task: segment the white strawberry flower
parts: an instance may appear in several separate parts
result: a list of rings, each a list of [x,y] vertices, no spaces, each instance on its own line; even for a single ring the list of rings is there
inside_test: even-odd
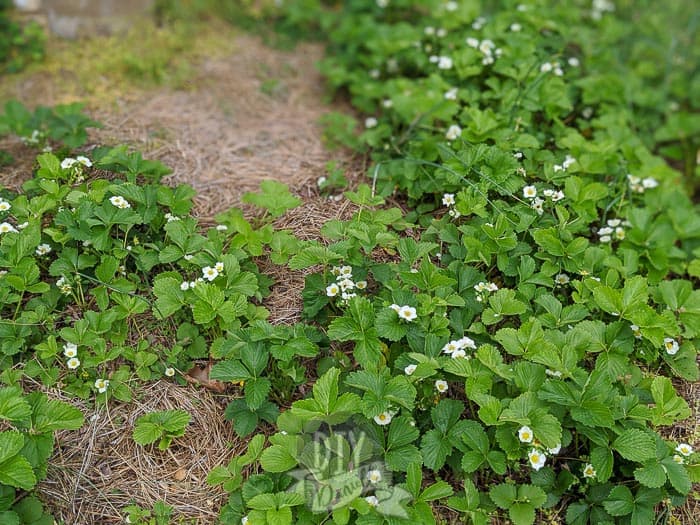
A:
[[[51,246],[48,244],[44,243],[39,245],[38,245],[35,251],[36,255],[41,256],[49,254],[52,250]]]
[[[77,345],[76,345],[72,343],[65,343],[63,346],[63,353],[65,357],[72,358],[77,356]]]
[[[203,278],[204,278],[211,282],[212,281],[217,277],[218,277],[219,273],[217,269],[209,266],[207,266],[202,269]]]
[[[523,188],[523,196],[529,199],[533,199],[538,196],[537,195],[537,190],[535,186],[533,185],[528,185]]]
[[[678,464],[684,464],[684,458],[681,456],[677,454],[675,454],[672,459],[673,459],[674,462]]]
[[[479,40],[473,37],[470,37],[466,39],[466,44],[471,47],[474,48],[478,48],[480,43]]]
[[[396,312],[398,314],[401,308],[400,306],[394,303],[395,304],[392,304],[388,307],[390,308]]]
[[[226,225],[222,224],[218,224],[215,229],[218,231],[227,231],[228,229],[228,227]]]
[[[118,208],[123,209],[130,208],[131,206],[129,202],[121,196],[112,196],[109,200],[111,204]]]
[[[375,470],[372,470],[368,471],[367,475],[367,479],[370,483],[375,484],[381,481],[382,479],[382,475],[380,470],[373,469]]]
[[[459,350],[455,350],[451,355],[451,359],[463,359],[467,357],[466,352],[466,351],[462,349],[457,349]]]
[[[340,292],[340,288],[337,284],[333,283],[326,287],[326,294],[328,297],[332,297],[336,296]]]
[[[77,369],[80,365],[80,360],[76,357],[74,357],[67,360],[67,367],[70,369]]]
[[[520,32],[522,28],[521,24],[517,23],[514,23],[510,25],[509,29],[513,32]]]
[[[84,156],[77,156],[75,160],[79,163],[86,167],[92,167],[92,163],[89,158],[88,158]]]
[[[465,348],[476,349],[476,345],[474,341],[470,338],[466,336],[463,336],[463,337],[456,341],[458,348],[463,349]]]
[[[680,443],[676,448],[675,450],[684,456],[688,457],[689,456],[693,453],[693,449],[689,444],[685,443]]]
[[[449,193],[445,193],[442,198],[442,204],[449,207],[455,204],[455,198],[454,194]]]
[[[400,307],[399,311],[397,312],[400,319],[410,322],[416,319],[417,315],[416,308],[406,305]]]
[[[373,418],[376,423],[381,426],[385,426],[391,423],[391,422],[393,415],[389,412],[383,412]]]
[[[533,433],[530,427],[526,426],[522,426],[518,431],[518,435],[520,442],[525,443],[530,443],[533,441],[534,437]]]
[[[180,289],[183,291],[187,291],[190,287],[190,283],[187,281],[183,281],[180,285]]]
[[[452,88],[445,92],[444,97],[447,100],[457,100],[458,94],[458,89],[456,88]]]
[[[97,392],[102,393],[106,392],[110,382],[106,379],[97,379],[94,384],[94,387],[99,391]]]
[[[375,128],[378,124],[378,120],[374,117],[367,117],[365,121],[365,126],[368,130],[369,129]]]
[[[561,450],[562,445],[561,444],[557,444],[554,448],[547,448],[547,452],[552,455],[554,455],[558,454]]]
[[[438,393],[442,394],[447,392],[449,387],[447,382],[443,380],[438,380],[436,381],[435,382],[435,387]]]
[[[411,375],[414,373],[417,367],[417,365],[415,364],[409,364],[404,368],[404,372],[405,374],[410,376]]]
[[[462,128],[460,126],[456,125],[451,125],[445,134],[445,137],[449,140],[455,140],[460,137],[462,132]]]
[[[355,282],[355,287],[359,290],[363,290],[367,288],[367,281],[362,280],[360,281]]]
[[[7,201],[4,200],[0,198],[0,212],[9,211],[11,208],[11,204]]]
[[[438,62],[438,68],[443,70],[447,70],[452,68],[453,66],[453,62],[451,58],[446,56],[440,56]]]
[[[664,347],[668,355],[674,355],[678,352],[679,348],[679,345],[677,341],[671,338],[664,338]]]
[[[164,372],[164,375],[168,377],[173,377],[175,374],[175,369],[171,367],[167,367]]]
[[[376,507],[379,505],[379,501],[377,497],[373,495],[365,497],[365,501],[372,507]]]
[[[631,323],[630,328],[632,331],[635,338],[640,339],[642,338],[642,334],[639,326],[636,325]]]
[[[214,266],[214,267],[219,273],[223,272],[224,268],[224,263],[222,262],[216,262]]]
[[[68,157],[68,158],[63,159],[60,165],[62,169],[69,169],[73,167],[76,164],[77,160],[73,158]]]
[[[596,477],[597,473],[595,469],[592,464],[586,464],[583,470],[583,474],[584,478],[594,479]]]
[[[16,233],[19,231],[13,227],[11,223],[6,222],[2,222],[4,223],[0,223],[0,234],[9,233]]]
[[[571,281],[568,275],[564,273],[560,273],[556,275],[554,280],[556,284],[562,286],[567,284]]]
[[[544,453],[533,448],[528,454],[528,458],[530,462],[532,468],[536,471],[540,470],[544,466],[546,462],[546,456]]]

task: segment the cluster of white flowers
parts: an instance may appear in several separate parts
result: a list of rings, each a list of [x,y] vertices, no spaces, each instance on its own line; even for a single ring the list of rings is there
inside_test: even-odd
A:
[[[57,280],[56,284],[60,291],[65,295],[69,295],[72,291],[72,287],[63,276]]]
[[[338,296],[342,301],[347,301],[358,295],[354,290],[365,290],[367,287],[367,282],[363,280],[357,281],[353,281],[352,276],[353,270],[351,266],[346,265],[344,266],[335,266],[331,269],[331,273],[336,277],[336,282],[332,283],[326,287],[326,294],[329,298]]]
[[[563,171],[567,171],[570,166],[577,162],[576,158],[570,155],[566,155],[565,160],[561,163],[563,164],[555,164],[553,167],[553,171],[556,172]]]
[[[624,240],[626,234],[625,231],[625,227],[629,227],[631,225],[628,221],[624,221],[620,219],[610,219],[606,221],[606,226],[597,231],[601,243],[610,243],[616,240],[619,241]]]
[[[651,177],[649,177],[642,179],[639,177],[631,174],[627,174],[627,178],[630,190],[636,193],[644,193],[647,189],[651,189],[656,188],[659,184],[657,180]]]
[[[66,170],[71,169],[75,167],[92,167],[92,162],[87,157],[83,156],[78,156],[75,158],[68,157],[63,159],[60,165],[62,169]]]
[[[482,63],[484,65],[489,65],[494,63],[496,58],[500,57],[502,54],[502,49],[497,47],[493,41],[489,39],[485,39],[481,41],[473,37],[466,38],[466,44],[471,47],[479,50],[483,54]]]
[[[449,90],[445,92],[444,96],[445,100],[453,100],[451,101],[457,100],[458,96],[458,88],[450,88]]]
[[[169,213],[165,213],[164,217],[166,218],[167,222],[170,222],[177,221],[181,220],[180,217],[176,216],[171,213],[167,212]]]
[[[400,319],[409,322],[414,321],[417,317],[417,313],[416,308],[406,305],[400,306],[396,304],[391,304],[390,308],[395,311]]]
[[[476,284],[473,288],[477,292],[476,299],[479,302],[483,302],[487,297],[489,293],[498,291],[498,287],[495,283],[491,282],[483,282],[483,281]]]
[[[476,344],[472,339],[464,335],[461,339],[452,340],[444,345],[442,349],[443,353],[450,355],[452,359],[469,359],[472,357],[466,354],[466,349],[475,350],[476,348]]]
[[[542,447],[534,438],[534,434],[531,428],[524,424],[518,431],[518,438],[521,443],[533,444],[533,448],[528,453],[528,458],[533,469],[537,471],[545,465],[547,457],[547,454],[554,455],[558,454],[561,450],[561,444],[557,444],[554,448],[546,448],[546,453],[541,449]]]
[[[7,201],[0,197],[0,212],[8,211],[11,209],[11,205],[10,202]]]
[[[35,251],[35,252],[37,256],[41,256],[49,254],[52,250],[51,246],[48,244],[45,243],[38,245]]]
[[[44,133],[39,130],[34,129],[29,137],[25,136],[20,137],[20,140],[26,145],[33,146],[37,146],[40,142],[44,140]]]
[[[216,262],[213,267],[207,266],[202,269],[203,278],[211,282],[219,276],[224,271],[224,266],[223,262]]]
[[[448,208],[448,213],[451,217],[456,218],[460,218],[461,214],[454,206],[456,201],[455,200],[455,195],[450,193],[445,193],[442,198],[442,204]]]
[[[440,55],[442,56],[434,55],[429,57],[429,62],[437,64],[438,68],[444,70],[448,70],[453,67],[453,63],[452,59],[448,56]]]
[[[110,381],[107,379],[100,379],[102,378],[95,380],[94,386],[98,391],[100,393],[105,393],[109,385]]]
[[[443,38],[447,35],[447,31],[445,28],[441,28],[435,29],[434,27],[430,26],[425,26],[424,31],[425,35],[430,36],[436,36],[439,38]]]
[[[227,226],[222,224],[218,224],[215,229],[218,231],[227,231],[228,229],[228,227]]]
[[[538,197],[538,189],[533,185],[527,185],[523,187],[523,196],[531,202],[530,206],[540,215],[543,215],[545,200]],[[545,198],[550,199],[553,204],[565,198],[564,192],[560,190],[546,189],[542,193]]]
[[[671,338],[664,338],[663,344],[665,350],[667,354],[671,355],[675,355],[679,350],[679,345],[677,341]]]
[[[540,73],[546,73],[553,72],[557,76],[563,76],[563,71],[561,68],[561,64],[557,61],[553,61],[551,62],[547,62],[543,63],[540,67]]]
[[[458,139],[461,135],[462,131],[461,127],[455,124],[452,124],[448,129],[445,134],[445,136],[448,140],[452,141]]]
[[[9,233],[17,233],[18,231],[13,225],[7,222],[4,222],[0,223],[0,234]]]
[[[111,204],[118,208],[123,209],[130,208],[131,206],[129,202],[121,196],[112,196],[109,200]]]
[[[66,358],[68,358],[66,364],[69,369],[77,369],[80,365],[80,361],[77,356],[77,345],[70,343],[65,343],[63,346],[63,353]]]
[[[595,20],[600,20],[605,12],[615,12],[615,4],[609,0],[593,0],[591,12],[591,18]]]
[[[477,30],[477,31],[483,28],[483,27],[486,23],[486,18],[482,17],[478,17],[471,25],[472,29]]]

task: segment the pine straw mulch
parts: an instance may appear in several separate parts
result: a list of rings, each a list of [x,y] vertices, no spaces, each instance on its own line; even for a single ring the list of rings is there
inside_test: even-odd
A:
[[[186,388],[166,380],[138,386],[135,400],[130,404],[114,403],[101,407],[66,396],[57,388],[47,392],[52,398],[66,401],[81,409],[85,416],[85,425],[77,431],[64,431],[56,433],[56,448],[49,464],[47,478],[37,487],[37,492],[49,505],[59,523],[79,525],[124,523],[124,507],[134,503],[149,509],[159,499],[175,508],[174,516],[202,524],[216,522],[219,509],[227,500],[223,489],[206,485],[207,474],[216,466],[227,464],[233,457],[245,451],[246,443],[235,435],[230,424],[222,416],[225,400],[204,389]],[[184,437],[175,440],[167,451],[159,451],[156,445],[145,446],[137,445],[132,438],[134,422],[140,416],[156,410],[183,409],[192,416]]]

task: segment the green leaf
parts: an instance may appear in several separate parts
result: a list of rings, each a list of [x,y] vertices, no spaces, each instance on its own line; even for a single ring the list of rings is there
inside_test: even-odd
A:
[[[453,488],[446,482],[440,480],[424,489],[420,495],[419,499],[426,502],[444,498],[451,496],[453,493]]]
[[[449,438],[445,436],[437,430],[431,429],[424,434],[421,443],[421,450],[425,466],[433,470],[439,470],[444,464],[447,457],[453,448]]]
[[[65,402],[56,400],[49,400],[43,397],[34,404],[34,413],[33,417],[34,423],[33,427],[36,432],[45,432],[64,429],[69,430],[79,429],[84,424],[84,417],[81,411],[75,407]]]
[[[0,419],[12,421],[21,421],[30,417],[32,411],[31,407],[27,401],[23,399],[21,389],[17,387],[7,387],[0,389]]]
[[[24,435],[18,431],[5,431],[0,433],[0,464],[17,455],[24,445]]]
[[[514,525],[533,525],[535,518],[535,509],[531,504],[522,502],[515,502],[509,509],[509,516]]]
[[[180,288],[181,282],[172,277],[163,277],[165,278],[156,279],[153,287],[153,291],[157,298],[155,303],[154,312],[156,318],[163,319],[171,315],[180,309],[185,304],[184,297],[184,293]]]
[[[613,454],[609,448],[605,447],[594,447],[591,451],[591,463],[596,471],[596,479],[602,482],[606,482],[611,477],[614,463]]]
[[[629,429],[622,432],[612,444],[612,448],[618,452],[623,458],[633,461],[641,462],[656,457],[656,446],[654,438],[642,430],[636,429]]]
[[[274,473],[285,472],[289,471],[297,465],[297,461],[282,445],[272,445],[272,446],[264,450],[260,458],[261,465],[266,471]]]
[[[273,217],[278,217],[284,214],[288,210],[300,205],[302,201],[291,194],[287,185],[274,180],[265,180],[260,183],[260,193],[254,193],[250,192],[243,195],[242,200],[244,202],[255,205],[268,210]]]
[[[36,485],[37,481],[32,467],[25,457],[20,455],[16,455],[0,464],[0,483],[26,490],[30,490]]]
[[[663,466],[659,463],[653,463],[636,469],[635,468],[634,475],[635,479],[647,487],[656,488],[662,487],[666,481],[666,472]]]
[[[511,483],[503,483],[492,487],[489,491],[489,495],[493,502],[501,509],[509,509],[516,500],[517,498],[517,489],[515,485]]]
[[[618,485],[613,488],[603,504],[606,511],[613,516],[624,516],[631,513],[634,508],[634,498],[629,488],[623,485]]]
[[[668,457],[661,461],[664,468],[665,468],[668,479],[672,486],[679,492],[684,495],[687,495],[691,489],[691,482],[685,466],[675,462],[672,457]]]

